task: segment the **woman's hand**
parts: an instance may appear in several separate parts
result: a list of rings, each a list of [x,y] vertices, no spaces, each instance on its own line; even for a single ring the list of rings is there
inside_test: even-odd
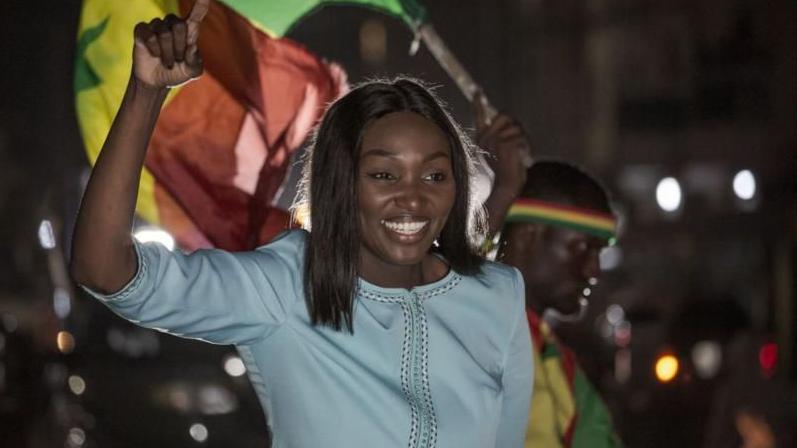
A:
[[[157,18],[147,23],[142,22],[136,25],[134,33],[133,72],[135,80],[147,87],[159,89],[177,86],[200,76],[203,70],[202,63],[197,46],[200,26],[209,8],[210,0],[197,0],[187,18],[183,19],[171,14],[162,19]]]

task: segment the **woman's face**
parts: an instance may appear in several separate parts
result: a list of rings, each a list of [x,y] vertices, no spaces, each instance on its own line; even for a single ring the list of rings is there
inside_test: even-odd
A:
[[[372,122],[364,131],[359,156],[359,169],[357,181],[359,217],[361,233],[360,272],[376,269],[414,265],[422,261],[444,226],[454,201],[456,187],[452,173],[451,152],[446,136],[434,123],[415,113],[402,111],[386,115]]]

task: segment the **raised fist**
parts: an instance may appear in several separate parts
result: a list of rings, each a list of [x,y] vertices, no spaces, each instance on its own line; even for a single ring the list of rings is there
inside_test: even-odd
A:
[[[137,81],[154,88],[174,87],[196,78],[202,74],[202,62],[197,46],[200,25],[209,8],[210,0],[197,0],[187,18],[183,19],[171,14],[162,19],[157,18],[147,23],[142,22],[136,25],[134,32],[133,73]]]

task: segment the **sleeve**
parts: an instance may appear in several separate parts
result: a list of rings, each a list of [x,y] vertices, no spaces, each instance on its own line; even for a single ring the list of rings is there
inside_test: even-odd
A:
[[[531,340],[525,310],[525,296],[522,278],[518,271],[514,269],[515,277],[515,286],[517,306],[515,306],[513,315],[514,319],[509,348],[506,353],[502,378],[503,394],[502,408],[495,446],[500,448],[523,447],[532,395],[533,375],[533,365]]]
[[[296,263],[289,263],[297,257],[286,257],[272,247],[275,243],[252,252],[231,253],[219,250],[200,250],[190,254],[171,251],[159,244],[144,244],[135,242],[138,265],[136,274],[122,289],[106,296],[81,285],[83,289],[109,307],[113,312],[138,325],[182,337],[222,344],[248,344],[267,337],[285,321],[288,303],[292,302],[301,283],[301,271]]]

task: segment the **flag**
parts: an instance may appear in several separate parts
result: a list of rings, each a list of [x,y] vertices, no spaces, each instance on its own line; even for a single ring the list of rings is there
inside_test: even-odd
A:
[[[217,247],[229,250],[246,250],[265,242],[288,225],[289,215],[271,204],[283,181],[291,154],[300,146],[329,103],[347,90],[345,72],[337,65],[324,62],[297,43],[268,33],[240,13],[244,8],[231,9],[228,5],[239,2],[213,2],[202,26],[198,45],[206,66],[201,79],[171,90],[156,127],[147,153],[139,189],[137,211],[142,218],[169,231],[181,246],[190,250],[206,247]],[[125,1],[85,0],[80,18],[74,82],[78,120],[90,162],[96,160],[120,104],[130,76],[134,25],[173,13],[184,17],[194,2],[187,0],[135,0]]]
[[[413,29],[426,21],[427,13],[424,7],[418,2],[414,0],[297,0],[275,1],[249,0],[224,0],[228,5],[250,20],[254,25],[270,35],[278,37],[284,36],[293,26],[306,16],[327,5],[342,4],[359,6],[373,9],[400,19]]]

